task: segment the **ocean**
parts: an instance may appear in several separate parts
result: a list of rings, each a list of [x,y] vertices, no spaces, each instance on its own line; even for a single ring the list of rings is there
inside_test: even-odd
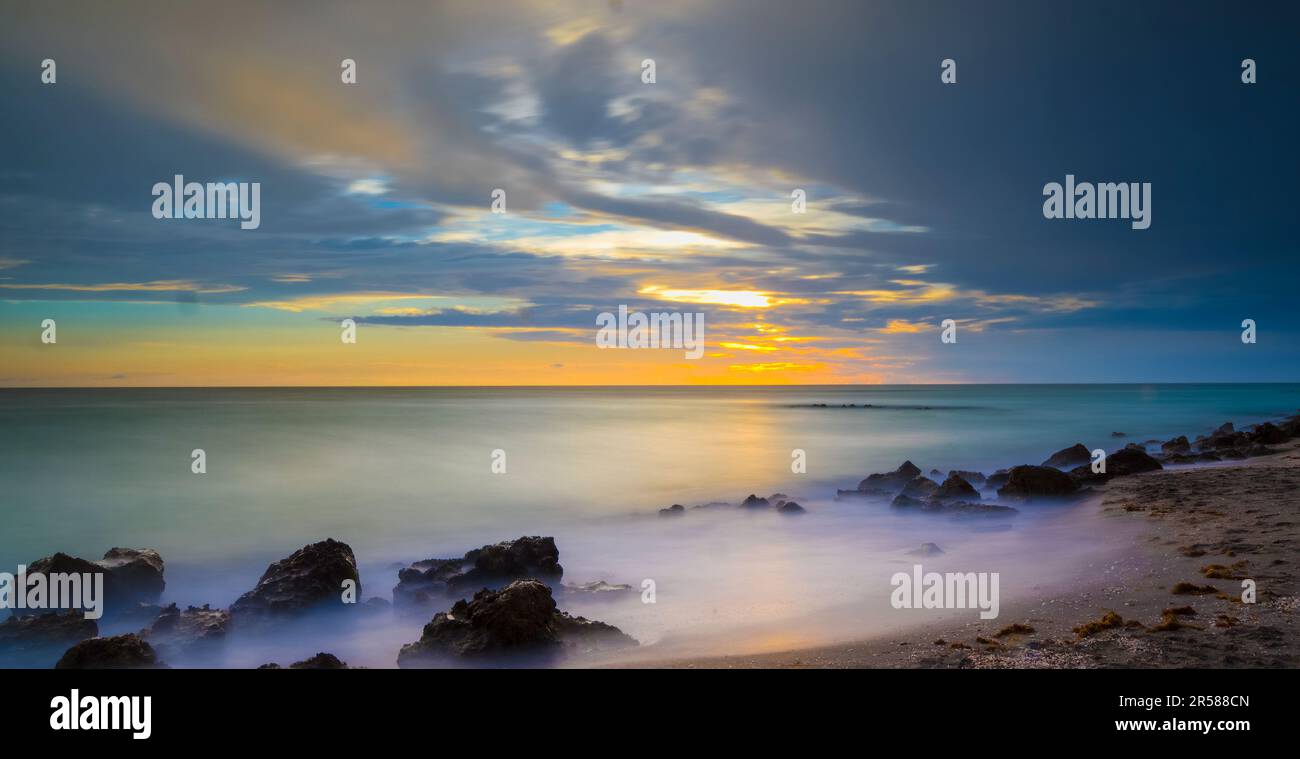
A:
[[[643,642],[685,652],[759,650],[849,639],[898,625],[898,615],[885,615],[889,574],[913,563],[907,552],[923,542],[937,542],[946,553],[925,562],[1003,571],[1003,594],[1063,581],[1105,555],[1113,524],[1072,507],[1026,507],[1015,518],[978,520],[897,514],[883,504],[833,500],[834,491],[910,460],[923,469],[991,471],[1021,463],[1040,463],[1056,450],[1081,442],[1090,449],[1207,432],[1227,420],[1239,426],[1297,412],[1300,384],[1167,385],[1158,384],[603,388],[0,389],[0,572],[57,551],[94,559],[113,546],[156,548],[168,562],[166,601],[225,606],[254,584],[268,563],[329,536],[351,544],[361,565],[362,597],[390,595],[398,566],[524,535],[555,535],[567,583],[607,580],[639,589],[617,603],[561,595],[560,606],[619,626]],[[371,666],[392,666],[397,644],[418,638],[419,622],[396,620],[369,634],[331,642],[344,659]],[[802,516],[701,509],[669,520],[656,513],[671,504],[691,505],[786,492],[808,509]],[[294,651],[233,651],[231,666],[255,665],[257,657]],[[193,450],[205,452],[206,474],[191,472]],[[643,603],[639,588],[652,580],[656,603]],[[794,451],[802,451],[807,473],[792,472]]]

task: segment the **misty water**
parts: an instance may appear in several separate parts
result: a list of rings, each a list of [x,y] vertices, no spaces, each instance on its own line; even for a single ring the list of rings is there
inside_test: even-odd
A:
[[[992,470],[1040,461],[1074,442],[1112,450],[1131,442],[1205,433],[1228,419],[1239,426],[1297,412],[1300,385],[1281,385],[895,386],[756,388],[488,389],[252,389],[0,390],[0,572],[59,551],[96,560],[111,546],[156,548],[167,562],[165,602],[225,607],[253,585],[269,563],[328,536],[352,545],[361,568],[362,597],[391,597],[398,566],[525,535],[554,535],[567,584],[604,580],[637,588],[612,601],[559,592],[562,609],[614,624],[663,656],[754,652],[854,639],[930,619],[929,612],[899,613],[888,606],[889,576],[923,562],[927,571],[1000,572],[1002,601],[1048,590],[1106,562],[1125,526],[1082,506],[1028,506],[1012,518],[961,519],[897,513],[882,502],[833,500],[836,488],[853,488],[866,474],[891,470],[908,458],[924,470]],[[347,625],[316,619],[270,640],[235,641],[219,664],[236,667],[299,660],[323,649],[355,665],[393,667],[398,647],[417,638],[426,618],[381,613]],[[763,496],[785,492],[808,509],[802,516],[703,508],[675,518],[658,517],[658,508]],[[924,542],[938,543],[945,554],[918,559],[906,553]],[[191,473],[191,450],[206,451],[207,474]],[[790,471],[795,448],[806,453],[807,474]],[[642,603],[640,588],[647,579],[655,583],[655,604]],[[505,473],[493,473],[493,450],[505,451]]]

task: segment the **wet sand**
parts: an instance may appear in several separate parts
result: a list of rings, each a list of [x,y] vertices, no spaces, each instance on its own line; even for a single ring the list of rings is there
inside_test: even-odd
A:
[[[997,619],[937,622],[898,634],[853,643],[754,655],[625,662],[622,666],[684,668],[1241,668],[1279,668],[1300,666],[1300,585],[1297,571],[1300,543],[1300,441],[1292,440],[1273,455],[1234,462],[1174,468],[1110,480],[1078,508],[1098,509],[1105,519],[1125,520],[1137,526],[1129,545],[1084,576],[1069,590],[1034,601],[1005,603]],[[1255,603],[1243,602],[1243,581],[1250,579],[1256,586]]]

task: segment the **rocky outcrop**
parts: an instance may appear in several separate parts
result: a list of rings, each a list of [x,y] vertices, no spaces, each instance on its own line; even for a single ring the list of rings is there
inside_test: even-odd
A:
[[[921,470],[910,461],[906,461],[892,472],[872,474],[860,482],[857,491],[864,494],[884,496],[893,496],[897,494],[911,481],[921,475]]]
[[[1290,436],[1281,428],[1271,423],[1266,422],[1257,426],[1249,435],[1252,442],[1261,445],[1273,445],[1286,442]]]
[[[1078,483],[1067,474],[1053,467],[1044,466],[1023,465],[1014,467],[1010,470],[1007,483],[997,490],[1000,498],[1015,499],[1023,499],[1039,497],[1058,497],[1070,495],[1078,490]]]
[[[658,512],[661,517],[666,516],[679,516],[685,514],[685,507],[680,504],[674,504],[669,507],[661,509]]]
[[[741,505],[744,508],[767,508],[771,506],[771,504],[768,499],[759,497],[755,494],[751,494],[745,498]]]
[[[957,515],[955,516],[971,515],[1009,516],[1019,512],[1013,507],[994,504],[956,500],[946,500],[934,498],[920,499],[901,494],[893,499],[890,506],[902,510],[930,514]]]
[[[354,583],[357,597],[361,596],[361,586],[354,553],[347,544],[330,539],[303,547],[286,558],[269,565],[254,589],[242,595],[230,608],[231,614],[238,620],[261,621],[290,617],[312,610],[344,608],[343,597],[345,580]]]
[[[150,644],[135,633],[110,637],[97,637],[80,642],[68,649],[55,665],[55,669],[144,669],[165,667]]]
[[[398,657],[399,667],[417,667],[492,656],[554,656],[566,650],[634,646],[636,642],[612,626],[569,615],[557,609],[549,587],[535,580],[518,580],[500,590],[481,590],[469,601],[461,599],[447,612],[438,613],[424,628],[420,640],[402,647]]]
[[[449,595],[455,595],[481,588],[498,588],[518,579],[535,579],[550,584],[558,584],[564,571],[559,562],[559,553],[553,537],[527,536],[469,551],[461,559],[431,559],[417,563],[399,572],[399,583],[393,590],[394,605],[424,607],[439,601]]]
[[[1004,485],[1008,482],[1010,475],[1010,470],[1006,469],[1000,469],[989,476],[984,483],[984,488],[996,490]]]
[[[96,621],[86,619],[81,611],[71,611],[64,613],[46,613],[23,616],[11,616],[0,624],[0,666],[7,667],[48,666],[65,650],[76,643],[94,637],[99,633]]]
[[[945,553],[937,544],[928,541],[917,548],[907,552],[908,555],[919,556],[934,556],[941,555]]]
[[[978,490],[971,483],[955,473],[951,473],[933,493],[933,497],[941,500],[948,499],[961,499],[980,500],[981,497]]]
[[[231,618],[230,612],[218,609],[214,610],[208,604],[201,607],[189,606],[183,612],[173,603],[164,609],[149,627],[140,633],[166,660],[208,655],[216,652],[225,641],[230,628]]]
[[[1041,466],[1052,467],[1063,470],[1072,468],[1080,464],[1090,462],[1092,453],[1081,443],[1076,444],[1052,454]]]
[[[1130,446],[1108,455],[1106,459],[1106,474],[1113,476],[1125,476],[1163,469],[1162,465],[1155,459],[1146,453],[1142,448]]]
[[[95,563],[107,571],[106,586],[106,595],[118,604],[156,604],[165,588],[165,563],[157,551],[149,549],[114,548],[105,553],[103,558]]]
[[[145,619],[150,619],[157,611],[156,603],[165,587],[164,574],[164,563],[158,552],[150,549],[135,549],[113,548],[100,561],[89,561],[60,552],[34,561],[27,565],[28,576],[39,573],[47,576],[55,574],[103,575],[102,611],[106,619],[121,619],[143,614]],[[22,614],[37,613],[33,610],[23,610]]]
[[[955,475],[961,478],[970,484],[978,486],[986,481],[986,476],[982,473],[977,471],[955,470],[948,472],[949,476]]]
[[[901,491],[901,495],[913,498],[927,498],[935,494],[939,487],[937,483],[927,477],[921,476],[917,476],[908,482]]]
[[[1189,453],[1191,449],[1191,445],[1186,436],[1179,436],[1161,444],[1161,449],[1162,453],[1169,454],[1185,454]]]
[[[790,515],[806,513],[806,509],[796,502],[792,501],[783,501],[777,508],[778,513]]]

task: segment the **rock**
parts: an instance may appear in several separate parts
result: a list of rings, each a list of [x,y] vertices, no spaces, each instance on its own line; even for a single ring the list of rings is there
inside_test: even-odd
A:
[[[923,500],[900,494],[891,503],[892,507],[911,510],[926,514],[965,515],[998,515],[1005,516],[1018,513],[1017,509],[1011,507],[992,504],[936,499]]]
[[[917,476],[907,483],[903,489],[901,495],[916,498],[926,498],[934,494],[939,488],[938,484],[928,478],[921,476]]]
[[[1100,484],[1105,482],[1115,475],[1111,473],[1093,472],[1091,462],[1077,467],[1070,471],[1069,475],[1080,485]]]
[[[1106,459],[1106,474],[1114,476],[1124,476],[1163,469],[1162,465],[1142,449],[1138,448],[1127,447],[1110,454]]]
[[[907,483],[921,475],[921,470],[909,461],[906,461],[893,472],[872,474],[859,483],[858,491],[864,493],[893,496],[900,492]]]
[[[148,669],[165,667],[150,644],[135,633],[109,637],[96,637],[78,643],[68,649],[55,665],[55,669]]]
[[[230,611],[235,618],[261,619],[282,618],[317,609],[343,609],[348,605],[343,603],[344,581],[354,582],[357,596],[361,595],[361,585],[353,551],[347,544],[330,539],[303,547],[287,558],[270,564],[254,589],[244,594],[231,606]]]
[[[925,500],[899,493],[891,502],[891,506],[897,508],[923,508],[929,503]]]
[[[190,606],[182,613],[174,602],[164,609],[149,627],[140,634],[165,658],[184,658],[212,654],[225,640],[230,626],[231,614],[224,610],[213,610],[208,604],[201,607]]]
[[[82,611],[70,611],[63,613],[45,613],[10,617],[0,624],[0,666],[11,667],[49,666],[60,654],[75,643],[94,637],[98,634],[97,622],[86,619]]]
[[[928,474],[933,478],[943,477],[943,473],[937,469],[932,469]]]
[[[782,503],[777,509],[778,512],[784,514],[798,514],[805,513],[806,510],[799,504],[793,501],[787,501]]]
[[[144,604],[156,604],[165,588],[165,564],[159,553],[151,549],[114,548],[105,553],[103,559],[95,563],[107,571],[105,594],[118,605]]]
[[[985,475],[980,472],[975,471],[957,470],[953,470],[949,472],[949,476],[956,475],[972,485],[978,485],[986,481]]]
[[[979,500],[981,497],[977,489],[970,484],[967,480],[955,474],[950,474],[934,493],[933,497],[940,499],[970,499]]]
[[[758,497],[754,494],[750,494],[742,503],[741,506],[745,508],[768,508],[771,504],[767,499]]]
[[[674,504],[667,508],[660,509],[658,513],[661,517],[668,516],[679,516],[685,514],[685,507],[680,504]]]
[[[1184,454],[1189,453],[1191,449],[1191,445],[1186,436],[1179,436],[1161,444],[1161,452],[1168,454]]]
[[[348,669],[348,665],[340,660],[332,654],[324,652],[319,652],[311,658],[291,664],[289,669],[327,669],[331,670],[344,669]]]
[[[549,587],[535,580],[519,580],[498,591],[483,589],[476,593],[471,601],[458,600],[449,612],[440,612],[424,627],[421,637],[417,642],[403,646],[398,657],[399,668],[436,664],[440,660],[514,654],[550,656],[575,647],[635,645],[635,641],[612,626],[569,615],[557,609]]]
[[[1264,445],[1273,445],[1286,442],[1290,436],[1281,428],[1271,423],[1265,422],[1254,429],[1250,436],[1252,441],[1257,444]]]
[[[108,618],[120,618],[140,611],[140,607],[148,608],[156,603],[164,588],[164,563],[158,552],[148,549],[133,549],[113,548],[105,554],[104,559],[94,562],[71,556],[62,552],[36,560],[28,565],[27,574],[103,574],[103,613]]]
[[[1234,433],[1235,430],[1232,422],[1226,422],[1214,431],[1214,435],[1221,435]]]
[[[998,490],[999,497],[1018,499],[1037,497],[1056,497],[1070,495],[1079,489],[1076,481],[1067,474],[1053,467],[1043,466],[1022,465],[1011,468],[1007,483]]]
[[[393,590],[393,601],[396,606],[427,606],[439,597],[467,592],[471,589],[500,587],[519,579],[535,579],[548,583],[558,583],[564,571],[558,561],[559,553],[553,537],[525,536],[514,540],[486,546],[467,552],[461,559],[431,559],[417,563],[399,572],[399,583]]]
[[[1009,470],[1005,469],[999,469],[987,478],[984,484],[985,488],[995,490],[1006,484],[1009,480],[1010,474]]]
[[[1109,435],[1113,438],[1119,438],[1126,437],[1127,433],[1119,431],[1112,431]]]
[[[1091,460],[1091,452],[1081,442],[1056,452],[1044,462],[1042,466],[1060,469],[1068,469]]]
[[[919,548],[908,551],[908,555],[921,556],[932,556],[941,555],[945,553],[937,544],[930,542],[922,544]]]

